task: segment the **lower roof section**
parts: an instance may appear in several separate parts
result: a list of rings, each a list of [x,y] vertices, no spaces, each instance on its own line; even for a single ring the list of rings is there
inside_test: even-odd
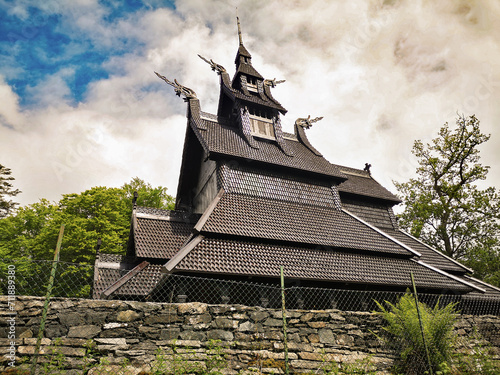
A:
[[[500,288],[494,286],[483,281],[477,279],[470,276],[461,276],[462,279],[486,291],[483,293],[473,292],[466,295],[471,299],[480,300],[498,300],[500,297]]]
[[[370,198],[377,198],[394,204],[401,203],[401,200],[377,182],[368,171],[337,165],[339,169],[348,179],[339,185],[339,190],[341,193],[346,193],[351,195],[362,196]]]
[[[143,207],[137,207],[132,214],[133,228],[133,236],[135,247],[135,251],[134,256],[142,258],[148,258],[169,259],[181,248],[183,244],[188,238],[197,219],[199,219],[199,215],[187,215],[182,212],[172,211],[166,210],[150,209]]]
[[[202,238],[202,240],[178,262],[173,271],[193,272],[262,277],[279,277],[280,266],[284,267],[285,277],[294,279],[311,280],[340,283],[352,283],[376,286],[387,286],[403,288],[411,287],[411,272],[413,272],[418,287],[444,292],[451,291],[462,293],[473,291],[473,286],[452,276],[421,263],[410,259],[396,258],[390,258],[376,255],[358,254],[322,248],[312,248],[249,242],[226,239]]]
[[[122,284],[114,293],[114,295],[129,296],[148,296],[157,285],[164,275],[160,273],[161,267],[162,266],[150,264],[149,265]],[[93,293],[95,298],[104,298],[103,293],[114,284],[126,276],[130,272],[130,268],[124,268],[116,267],[110,268],[103,266],[95,269],[94,288]]]
[[[224,193],[200,230],[203,233],[230,235],[255,239],[257,241],[262,239],[351,249],[358,251],[367,251],[405,256],[410,257],[416,255],[404,245],[395,241],[377,229],[372,227],[341,210],[333,208],[308,205],[231,193]]]
[[[431,264],[435,267],[447,272],[451,272],[460,274],[464,274],[472,271],[459,263],[459,262],[450,258],[438,251],[423,243],[402,230],[393,230],[382,228],[383,231],[392,237],[417,251],[421,254],[420,260],[429,264]]]
[[[425,244],[397,227],[397,223],[391,208],[386,205],[368,202],[342,199],[342,207],[353,214],[381,230],[391,237],[411,248],[421,254],[419,259],[444,271],[459,274],[472,273],[472,271],[455,260],[448,257],[439,251]]]

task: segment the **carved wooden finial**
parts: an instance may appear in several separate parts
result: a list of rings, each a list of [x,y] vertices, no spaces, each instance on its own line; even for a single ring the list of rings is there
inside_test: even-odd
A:
[[[198,54],[199,57],[206,62],[211,66],[212,70],[216,71],[219,75],[227,71],[226,70],[222,65],[216,63],[211,59],[209,60]]]
[[[182,85],[178,83],[178,82],[175,78],[173,82],[169,80],[164,76],[159,74],[160,73],[155,72],[156,75],[165,82],[173,87],[175,92],[177,96],[181,96],[182,95],[184,96],[184,100],[187,101],[190,99],[195,99],[197,98],[196,94],[193,90]]]
[[[274,80],[266,79],[264,81],[264,85],[274,88],[277,85],[285,82],[285,80],[276,80],[276,78],[272,79]]]
[[[369,172],[367,173],[371,174],[370,170],[371,166],[371,164],[367,163],[365,163],[364,171]]]
[[[315,122],[319,121],[324,118],[322,117],[317,117],[313,119],[312,120],[310,115],[306,118],[298,118],[295,122],[295,124],[300,126],[306,129],[309,129],[312,125]]]

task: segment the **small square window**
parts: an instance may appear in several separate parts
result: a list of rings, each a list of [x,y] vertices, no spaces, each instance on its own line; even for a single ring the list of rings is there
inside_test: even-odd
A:
[[[275,139],[274,126],[272,120],[254,115],[250,115],[250,119],[251,131],[252,135],[265,138],[271,139]]]

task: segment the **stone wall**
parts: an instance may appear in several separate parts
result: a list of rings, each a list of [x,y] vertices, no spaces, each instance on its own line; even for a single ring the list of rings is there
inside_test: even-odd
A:
[[[259,373],[281,373],[284,361],[282,318],[281,311],[277,310],[235,305],[209,305],[197,303],[171,304],[53,298],[50,304],[41,353],[50,354],[55,347],[66,357],[65,367],[79,370],[90,361],[97,361],[104,356],[111,370],[127,358],[129,373],[148,373],[151,364],[158,359],[158,348],[165,348],[164,353],[172,355],[172,345],[177,347],[179,353],[187,353],[188,360],[204,360],[210,340],[219,340],[228,361],[227,373],[244,373],[244,368]],[[362,363],[365,358],[382,373],[390,367],[393,361],[392,354],[382,347],[376,335],[381,329],[382,322],[379,316],[371,313],[331,310],[319,311],[287,310],[287,332],[289,359],[294,372],[322,373],[316,371],[333,363]],[[15,302],[9,305],[7,297],[0,297],[0,372],[8,368],[11,361],[18,367],[33,354],[44,300],[38,297],[16,297]],[[476,329],[500,353],[500,317],[488,316],[462,316],[455,329],[460,336],[469,336]],[[11,339],[15,331],[15,347]],[[47,355],[40,360],[48,361]],[[11,355],[14,348],[15,360]],[[90,352],[89,345],[94,347]]]

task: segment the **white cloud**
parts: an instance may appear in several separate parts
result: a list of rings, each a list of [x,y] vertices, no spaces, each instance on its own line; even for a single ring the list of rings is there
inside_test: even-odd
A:
[[[23,118],[19,108],[19,100],[18,96],[14,93],[11,87],[7,84],[2,76],[0,76],[0,101],[2,104],[0,107],[0,128],[2,127],[15,128],[22,122]]]
[[[500,186],[500,173],[494,165],[500,155],[500,132],[495,128],[499,118],[500,80],[500,7],[496,1],[358,1],[214,1],[186,0],[178,2],[176,11],[162,9],[141,12],[109,25],[102,21],[106,10],[96,2],[65,3],[56,9],[73,25],[72,36],[81,31],[99,48],[121,44],[129,36],[142,42],[141,48],[110,59],[104,65],[110,77],[91,83],[82,103],[72,106],[65,102],[69,91],[64,79],[72,71],[61,71],[32,89],[45,106],[22,113],[12,89],[0,81],[0,94],[4,104],[0,111],[2,120],[16,128],[0,127],[0,137],[10,140],[2,152],[2,163],[11,168],[19,188],[25,192],[17,198],[25,204],[43,197],[58,200],[61,193],[78,192],[96,185],[118,186],[136,175],[156,185],[167,186],[175,195],[185,130],[185,103],[152,72],[157,71],[195,90],[205,111],[215,112],[219,93],[218,77],[196,54],[201,54],[223,65],[232,75],[238,42],[234,10],[237,5],[242,26],[244,43],[252,54],[254,67],[267,78],[287,79],[274,90],[274,96],[290,111],[283,120],[286,131],[291,131],[294,119],[308,115],[325,117],[307,132],[311,142],[333,163],[362,168],[369,161],[376,179],[393,191],[392,179],[402,181],[414,174],[415,162],[410,150],[415,139],[431,140],[445,121],[453,122],[457,111],[466,115],[475,113],[481,121],[484,132],[494,134],[483,150],[484,163],[492,166],[490,184]]]
[[[41,108],[65,106],[65,104],[69,102],[72,96],[70,88],[69,88],[66,79],[72,79],[75,70],[71,68],[64,68],[54,74],[46,76],[41,82],[37,83],[37,85],[26,88],[26,92],[32,99],[36,106]]]

